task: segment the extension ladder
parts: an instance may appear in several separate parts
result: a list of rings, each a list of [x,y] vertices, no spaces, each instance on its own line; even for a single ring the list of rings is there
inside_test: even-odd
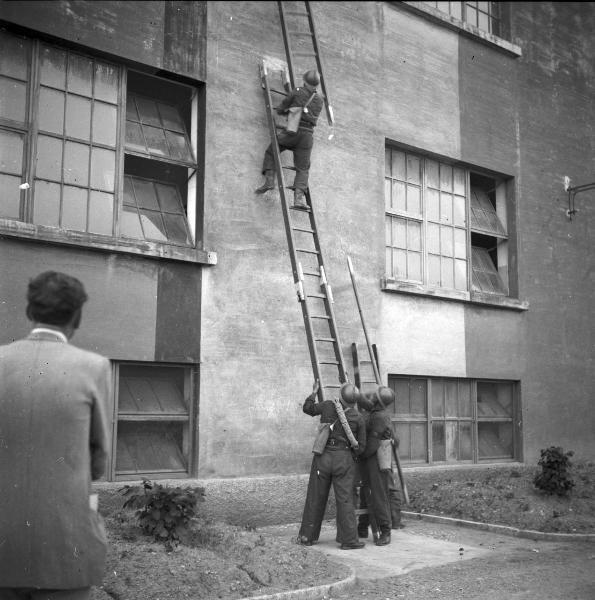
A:
[[[295,168],[283,166],[276,134],[277,127],[272,98],[273,93],[284,95],[287,75],[284,68],[270,68],[263,59],[260,69],[262,87],[264,93],[270,137],[272,146],[283,218],[286,232],[296,291],[302,310],[313,371],[320,384],[318,395],[319,402],[330,398],[329,393],[338,398],[338,389],[347,381],[347,376],[334,313],[332,292],[324,264],[310,191],[306,190],[305,197],[308,208],[304,210],[290,206],[286,190],[284,170]],[[275,73],[279,74],[278,80],[279,86],[275,88]]]
[[[313,18],[309,2],[284,2],[279,1],[278,5],[289,75],[289,81],[292,88],[297,87],[301,82],[301,75],[314,67],[313,60],[320,77],[321,96],[323,96],[328,125],[333,125],[334,121],[333,111],[328,94]]]

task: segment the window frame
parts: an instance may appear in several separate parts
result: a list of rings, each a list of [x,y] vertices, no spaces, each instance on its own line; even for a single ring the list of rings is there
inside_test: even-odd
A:
[[[112,396],[111,419],[112,420],[110,454],[106,476],[108,481],[125,481],[141,477],[153,479],[186,479],[196,476],[197,466],[196,450],[197,446],[197,412],[196,391],[198,387],[198,364],[160,363],[133,361],[112,361]],[[148,470],[129,472],[117,471],[117,459],[118,429],[120,423],[135,423],[183,423],[183,450],[187,464],[185,470]],[[119,412],[121,373],[121,366],[125,367],[139,367],[149,370],[164,368],[181,370],[183,379],[183,396],[187,406],[187,413],[168,413],[133,411]]]
[[[383,218],[385,222],[385,273],[381,280],[381,290],[389,292],[396,292],[437,297],[442,299],[490,305],[517,310],[528,310],[528,303],[517,298],[518,292],[515,251],[514,178],[492,172],[415,149],[386,141],[385,145],[384,204]],[[500,268],[495,267],[499,277],[503,277],[506,293],[473,289],[473,238],[477,232],[473,230],[471,204],[472,178],[490,180],[499,191],[496,201],[495,212],[501,220],[507,235],[492,236],[499,241]],[[392,200],[387,197],[388,181],[394,181],[393,173],[387,174],[387,167],[390,159],[391,169],[393,152],[403,153],[406,163],[409,156],[419,159],[421,172],[420,183],[421,191],[419,215],[392,208]],[[388,251],[400,248],[409,254],[407,245],[398,247],[394,245],[392,235],[393,229],[388,224],[389,219],[391,224],[398,220],[414,221],[420,223],[421,281],[394,275],[393,262],[389,262]],[[453,287],[443,287],[442,283],[434,284],[429,280],[429,264],[430,253],[429,225],[437,226],[440,236],[443,227],[450,227],[454,231],[452,240],[453,248],[451,255],[444,254],[445,259],[452,256],[454,270],[452,275]],[[464,227],[458,223],[455,214],[456,198],[460,198],[453,181],[452,192],[435,191],[428,183],[428,164],[451,168],[454,175],[458,171],[464,171],[465,199]],[[431,219],[428,201],[431,192],[450,195],[452,199],[452,217],[443,223]],[[456,262],[462,259],[457,254],[456,233],[463,230],[465,234],[466,290],[456,288]],[[476,190],[479,184],[473,183]]]
[[[30,186],[20,190],[20,200],[19,219],[0,217],[0,235],[10,238],[104,251],[136,255],[151,258],[206,264],[217,264],[217,254],[202,247],[202,211],[200,193],[203,170],[198,162],[192,181],[188,183],[185,217],[192,239],[192,244],[186,246],[173,243],[119,237],[118,225],[122,209],[125,143],[126,102],[126,75],[130,67],[125,62],[107,59],[89,49],[47,41],[43,37],[22,35],[3,25],[0,29],[0,33],[25,40],[28,45],[26,95],[27,100],[26,121],[21,124],[3,119],[0,128],[8,133],[12,132],[23,137],[23,152],[21,174],[21,185]],[[115,149],[116,157],[114,176],[114,202],[112,218],[112,235],[37,224],[33,222],[33,198],[35,183],[32,178],[39,134],[39,103],[41,51],[44,46],[95,62],[112,66],[117,70],[117,128]],[[183,82],[186,86],[195,89],[190,109],[192,125],[188,134],[196,160],[202,155],[197,145],[199,138],[198,108],[201,82]],[[88,199],[93,189],[89,180],[86,188]],[[89,139],[88,145],[90,153],[95,143]],[[69,138],[64,131],[60,139],[65,140]],[[160,79],[168,81],[160,72]],[[172,83],[181,85],[172,79]],[[65,96],[70,92],[64,90]]]
[[[423,1],[405,1],[403,2],[389,2],[393,7],[401,8],[417,15],[427,20],[454,31],[463,36],[495,49],[515,58],[522,56],[522,48],[510,41],[510,13],[511,9],[510,2],[501,3],[501,31],[499,36],[490,33],[432,6],[428,3]]]
[[[425,460],[416,459],[408,460],[405,455],[401,457],[403,464],[409,466],[447,466],[477,464],[493,464],[503,462],[522,462],[522,417],[520,391],[521,382],[514,380],[481,379],[388,374],[388,385],[394,390],[398,398],[397,382],[405,382],[410,389],[416,382],[423,381],[425,388],[425,416],[421,414],[409,415],[397,414],[397,402],[393,406],[391,420],[395,436],[399,437],[396,424],[423,425],[425,429]],[[445,460],[434,460],[433,432],[434,423],[471,423],[470,439],[472,446],[470,459],[448,460],[445,446]],[[442,416],[434,414],[432,409],[433,395],[433,388],[438,382],[443,383],[447,382],[456,384],[458,388],[463,384],[470,387],[471,415]],[[503,423],[510,425],[512,440],[512,456],[500,457],[481,457],[479,444],[480,424],[498,424]],[[512,403],[510,416],[481,416],[478,411],[478,385],[497,385],[510,386]]]

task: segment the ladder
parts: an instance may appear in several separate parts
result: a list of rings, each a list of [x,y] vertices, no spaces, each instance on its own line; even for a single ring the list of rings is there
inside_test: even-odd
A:
[[[310,5],[309,1],[299,2],[286,2],[278,1],[278,5],[289,75],[289,81],[292,89],[301,83],[301,76],[308,70],[312,69],[315,65],[320,77],[321,92],[323,97],[328,124],[333,126],[334,116],[325,81],[323,68]]]
[[[264,94],[270,137],[272,146],[283,217],[297,296],[301,306],[314,376],[320,383],[318,400],[323,401],[332,397],[338,397],[338,389],[348,380],[341,349],[333,306],[332,290],[327,278],[310,191],[305,192],[307,210],[291,207],[287,197],[284,170],[296,170],[282,164],[276,133],[277,128],[272,94],[286,95],[285,82],[287,74],[284,68],[269,66],[264,59],[260,67],[261,82]]]

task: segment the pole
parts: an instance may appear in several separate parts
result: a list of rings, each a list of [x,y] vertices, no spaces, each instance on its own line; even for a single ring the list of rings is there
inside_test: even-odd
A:
[[[398,453],[394,444],[392,444],[393,455],[396,463],[399,478],[403,494],[403,497],[406,504],[409,505],[410,501],[406,484],[404,478],[399,457]]]
[[[374,373],[376,384],[381,385],[381,380],[378,368],[369,338],[362,311],[359,296],[356,285],[353,267],[350,257],[348,255],[347,259],[353,288],[358,308],[368,350]]]

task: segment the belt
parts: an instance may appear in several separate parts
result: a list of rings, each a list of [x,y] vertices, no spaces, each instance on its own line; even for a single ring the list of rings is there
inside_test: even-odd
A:
[[[341,449],[345,449],[349,450],[350,448],[349,444],[343,441],[338,440],[333,438],[330,438],[327,442],[326,447],[328,448]]]

